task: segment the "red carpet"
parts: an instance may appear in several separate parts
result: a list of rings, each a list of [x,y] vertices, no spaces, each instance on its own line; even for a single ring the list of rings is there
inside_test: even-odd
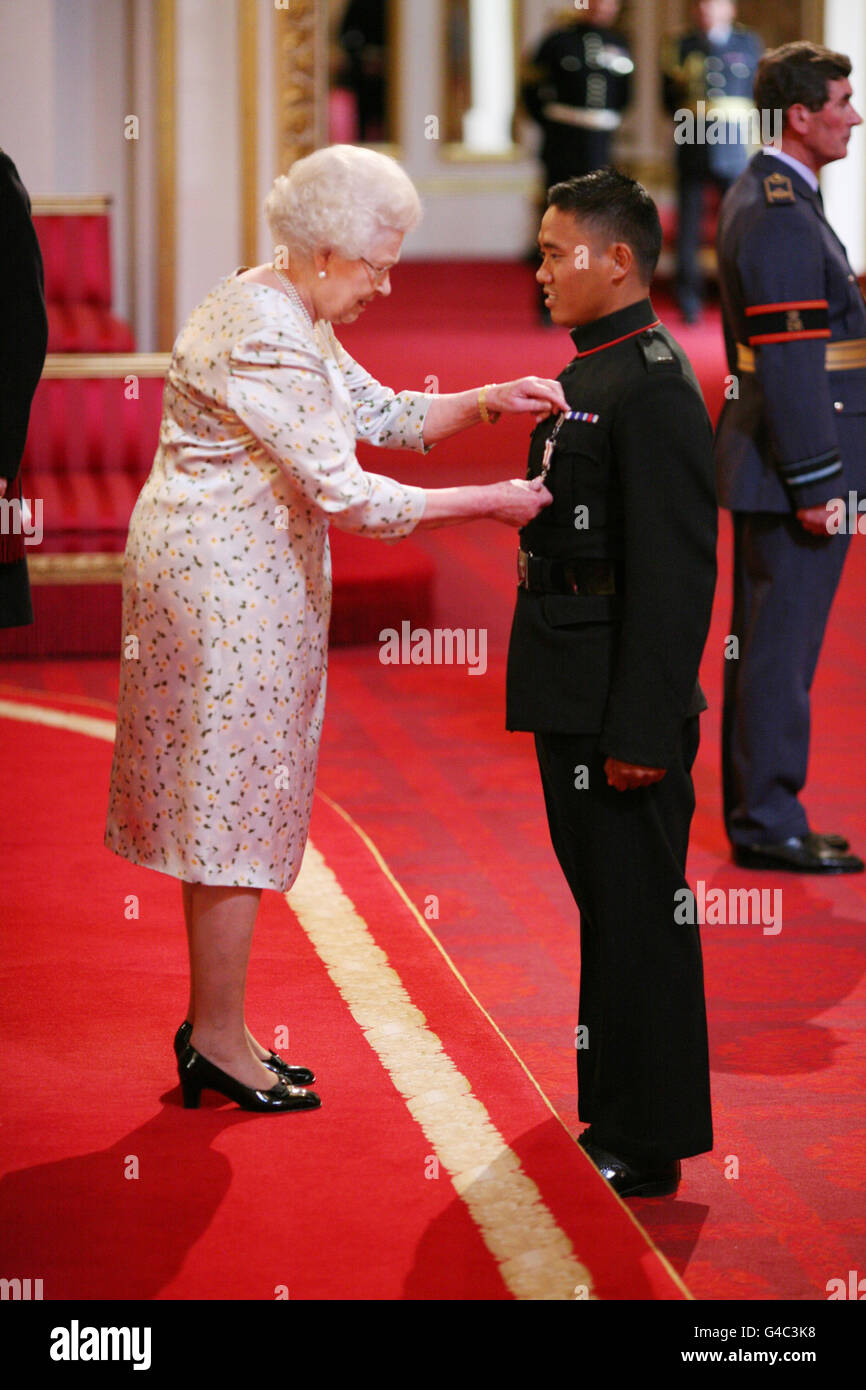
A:
[[[182,1110],[169,1043],[184,1006],[184,959],[174,881],[128,865],[99,847],[111,748],[96,723],[74,731],[32,723],[59,710],[105,719],[97,702],[45,700],[35,710],[3,690],[0,712],[9,778],[28,813],[15,824],[3,891],[7,954],[3,994],[6,1071],[12,1076],[1,1143],[0,1224],[4,1277],[40,1278],[46,1299],[273,1299],[282,1289],[293,1299],[683,1298],[683,1289],[579,1150],[361,837],[333,805],[320,797],[311,836],[369,929],[370,943],[357,945],[349,918],[310,889],[296,888],[304,931],[280,896],[267,893],[257,935],[249,1021],[264,1039],[287,1027],[291,1057],[314,1060],[324,1107],[314,1114],[264,1117],[245,1114],[210,1094],[198,1113]],[[328,977],[317,933],[336,932],[336,978]],[[32,1075],[50,1047],[50,1076],[34,1087]]]
[[[8,1072],[19,1078],[14,1122],[3,1130],[7,1244],[14,1236],[21,1273],[84,1281],[92,1244],[124,1296],[269,1298],[278,1283],[308,1297],[508,1297],[500,1268],[450,1179],[418,1180],[430,1145],[392,1086],[304,933],[277,896],[268,895],[254,952],[250,1020],[264,1038],[279,1023],[290,1026],[292,1056],[317,1063],[325,1105],[319,1114],[262,1120],[223,1108],[187,1115],[178,1109],[169,1042],[183,1004],[184,956],[173,883],[126,866],[100,849],[109,747],[75,735],[44,735],[2,722],[4,775],[23,816],[3,865],[3,902],[20,904],[5,967]],[[431,1026],[597,1280],[600,1297],[631,1297],[648,1275],[618,1255],[615,1271],[600,1263],[573,1145],[559,1179],[561,1129],[498,1036],[505,1035],[565,1124],[575,1131],[574,1030],[579,972],[575,912],[549,844],[530,738],[504,734],[503,661],[513,601],[514,536],[487,522],[418,537],[436,563],[436,623],[488,630],[488,670],[482,678],[459,668],[384,666],[375,647],[333,652],[319,785],[370,834],[418,910],[434,895],[440,916],[428,923],[496,1027],[455,991],[416,918],[394,903],[339,821],[320,804],[313,835]],[[702,676],[710,701],[696,770],[697,800],[689,876],[708,885],[782,889],[783,930],[708,925],[703,932],[711,1038],[716,1144],[712,1154],[687,1162],[678,1198],[628,1205],[697,1299],[826,1300],[828,1281],[866,1272],[864,1077],[864,877],[818,880],[744,874],[730,867],[720,814],[718,734],[723,649],[730,604],[730,531],[722,525],[720,582]],[[534,327],[527,269],[444,267],[435,302],[420,271],[408,264],[399,271],[391,306],[377,306],[344,337],[351,352],[391,384],[420,386],[438,369],[443,390],[532,371],[555,374],[570,356],[567,335]],[[807,806],[818,829],[844,831],[861,852],[866,841],[862,715],[866,646],[860,599],[866,579],[863,538],[854,538],[819,665]],[[505,421],[440,445],[427,458],[368,451],[378,470],[434,485],[523,473],[528,425]],[[9,663],[0,680],[48,695],[93,696],[104,718],[116,691],[115,663]],[[724,372],[717,324],[683,331],[670,320],[699,369],[710,405],[722,399]],[[64,1083],[78,1085],[74,1104],[49,1090],[35,1129],[26,1079],[49,1040]],[[268,1224],[275,1207],[267,1176],[275,1170],[312,1202],[316,1220],[284,1218],[275,1254]],[[148,1202],[121,1171],[129,1154],[147,1155],[139,1170],[158,1174]],[[604,1239],[623,1249],[622,1209],[615,1205]],[[142,1268],[122,1271],[131,1221]],[[141,894],[140,920],[122,917],[128,893]],[[104,1287],[104,1273],[89,1276],[91,1295]],[[458,311],[473,325],[457,332]]]

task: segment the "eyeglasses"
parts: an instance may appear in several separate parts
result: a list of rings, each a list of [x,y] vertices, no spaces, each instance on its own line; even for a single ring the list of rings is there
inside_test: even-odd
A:
[[[367,267],[371,274],[371,278],[374,284],[378,285],[384,282],[390,271],[393,269],[396,262],[383,266],[376,266],[364,257],[357,258]]]

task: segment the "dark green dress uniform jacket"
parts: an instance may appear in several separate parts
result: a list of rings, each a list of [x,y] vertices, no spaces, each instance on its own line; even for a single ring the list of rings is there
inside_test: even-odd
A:
[[[535,593],[519,587],[508,656],[507,729],[600,735],[600,752],[639,766],[667,767],[676,753],[684,719],[707,707],[696,676],[709,625],[716,574],[717,508],[714,485],[711,426],[695,375],[684,352],[658,320],[649,298],[572,332],[577,355],[559,377],[571,408],[599,418],[562,424],[547,481],[555,501],[521,532],[522,549],[554,560],[607,559],[616,567],[616,594]],[[551,419],[536,428],[531,442],[528,477],[540,474],[545,441],[556,423]]]
[[[19,495],[18,471],[25,444],[32,398],[42,370],[47,344],[47,326],[41,253],[30,213],[30,201],[12,160],[0,149],[0,250],[3,268],[0,280],[0,476],[7,480],[6,502]],[[26,558],[16,558],[11,564],[3,560],[8,536],[0,538],[0,627],[23,626],[33,621]]]

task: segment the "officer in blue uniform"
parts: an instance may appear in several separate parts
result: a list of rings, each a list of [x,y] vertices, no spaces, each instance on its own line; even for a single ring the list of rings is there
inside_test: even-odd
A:
[[[843,566],[849,535],[828,503],[866,494],[866,305],[843,246],[825,216],[817,176],[823,164],[845,157],[852,128],[862,121],[851,103],[850,60],[815,44],[799,42],[769,52],[760,63],[755,90],[756,105],[785,112],[781,149],[768,147],[756,156],[723,201],[718,232],[718,255],[727,359],[738,390],[723,406],[715,446],[720,503],[732,511],[735,537],[732,636],[737,641],[725,664],[723,763],[725,821],[737,863],[753,867],[819,873],[860,872],[864,866],[841,835],[813,833],[799,796],[806,779],[810,726],[810,690],[829,612]]]
[[[619,0],[588,0],[586,7],[566,13],[559,26],[545,37],[522,72],[521,94],[527,110],[543,131],[541,158],[545,167],[546,187],[573,176],[579,176],[610,163],[611,140],[629,100],[633,65],[626,37],[614,27],[619,10]]]
[[[714,184],[723,195],[748,162],[748,117],[751,110],[754,75],[764,45],[755,33],[734,22],[736,7],[732,0],[701,0],[693,6],[696,28],[666,42],[663,55],[663,100],[670,113],[689,113],[690,120],[675,122],[679,212],[677,282],[679,307],[687,322],[696,322],[700,317],[703,289],[699,255],[705,188]]]
[[[544,474],[554,502],[521,533],[518,589],[507,666],[507,728],[533,731],[553,845],[580,912],[581,978],[577,1057],[580,1118],[590,1123],[580,1141],[597,1167],[622,1196],[670,1194],[679,1182],[680,1159],[712,1146],[705,1006],[699,928],[676,922],[677,895],[688,891],[684,875],[694,796],[691,772],[699,741],[699,712],[707,706],[696,678],[709,623],[715,579],[716,512],[711,427],[689,359],[657,318],[648,291],[662,243],[656,207],[640,184],[607,169],[552,187],[538,240],[544,259],[538,273],[555,324],[569,327],[577,354],[559,377],[572,413],[541,423],[532,434],[528,476]]]

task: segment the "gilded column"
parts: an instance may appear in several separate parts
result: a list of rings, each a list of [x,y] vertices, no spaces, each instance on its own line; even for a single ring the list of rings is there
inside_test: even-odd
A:
[[[291,4],[277,4],[274,13],[275,37],[278,172],[284,172],[292,163],[325,143],[327,127],[327,51],[326,6],[313,0],[291,0]]]

